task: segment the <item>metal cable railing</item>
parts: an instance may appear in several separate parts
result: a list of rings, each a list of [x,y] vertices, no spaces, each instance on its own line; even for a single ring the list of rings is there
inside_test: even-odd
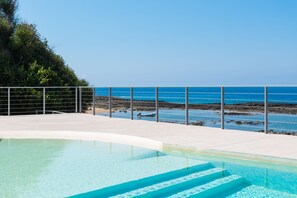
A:
[[[276,133],[297,134],[297,86],[291,86],[285,87],[277,86],[261,87],[257,86],[247,87],[230,86],[226,87],[221,87],[211,86],[209,87],[0,87],[0,115],[14,115],[37,114],[62,113],[89,113],[95,115],[103,115],[111,117],[177,123],[189,125],[194,125],[246,130],[270,133]]]
[[[188,124],[193,125],[203,126],[222,127],[220,123],[221,123],[221,117],[220,113],[221,107],[221,91],[220,87],[189,87],[188,90],[189,91],[188,96],[188,105],[189,113]]]
[[[158,88],[158,102],[159,100],[158,107],[159,107],[158,112],[158,119],[160,122],[164,122],[177,123],[184,124],[187,122],[185,118],[186,118],[185,111],[186,113],[186,103],[185,98],[186,92],[185,88],[181,87],[162,87]]]
[[[224,106],[225,128],[232,129],[240,129],[248,131],[263,131],[267,132],[266,123],[265,103],[266,93],[266,87],[255,87],[253,88],[249,87],[237,88],[231,87],[227,87],[224,91],[224,98],[225,96],[224,102],[225,102]]]

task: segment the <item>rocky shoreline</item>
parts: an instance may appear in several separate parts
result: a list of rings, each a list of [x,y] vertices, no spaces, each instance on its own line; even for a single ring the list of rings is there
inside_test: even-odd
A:
[[[237,121],[231,120],[226,122],[229,123],[234,122],[236,125],[240,126],[241,125],[249,125],[253,126],[263,124],[263,122],[261,121]],[[297,136],[297,131],[280,131],[270,130],[266,133],[269,134],[275,134],[286,135],[290,135]],[[198,126],[208,126],[210,125],[206,125],[206,121],[202,120],[198,120],[198,121],[188,123],[191,125]],[[212,120],[213,124],[219,123],[221,121]],[[257,130],[259,131],[254,131],[257,132],[264,133],[264,130]],[[176,121],[175,121],[171,121],[171,123],[180,123]]]
[[[225,115],[232,116],[250,116],[256,113],[264,113],[264,108],[263,103],[246,103],[242,104],[231,104],[225,105]],[[269,104],[269,113],[286,114],[297,115],[297,104]],[[112,97],[112,112],[120,112],[127,113],[127,111],[130,111],[130,100]],[[134,111],[155,111],[155,101],[139,100],[133,101],[133,107]],[[220,104],[189,104],[189,110],[211,110],[216,112],[219,116],[221,108]],[[239,126],[257,126],[264,125],[264,121],[249,121],[243,120],[230,119],[225,122],[230,123]],[[174,103],[159,101],[159,109],[178,109],[183,110],[186,106],[183,104]],[[213,120],[209,121],[203,120],[197,120],[189,123],[190,125],[201,126],[206,126],[215,125],[221,122],[218,120]],[[108,101],[109,103],[108,97],[100,97],[96,96],[96,107],[98,106],[103,109],[109,109]],[[277,131],[271,130],[267,132],[270,134],[279,134],[292,135],[297,136],[297,131]],[[259,130],[255,132],[260,132],[264,133],[264,130]],[[169,121],[175,123],[182,123],[177,121]]]
[[[264,104],[262,103],[246,102],[248,103],[236,104],[226,104],[224,108],[225,108],[225,115],[251,115],[252,112],[264,112]],[[292,114],[297,115],[297,104],[288,104],[274,103],[268,105],[269,113]],[[135,100],[133,105],[135,110],[140,111],[155,111],[155,102],[146,100]],[[112,110],[123,109],[130,109],[130,100],[120,98],[112,97]],[[193,109],[200,110],[211,110],[220,111],[222,105],[218,104],[189,104],[188,106],[189,110]],[[174,109],[184,109],[186,105],[182,104],[159,101],[159,108]],[[102,108],[107,109],[109,108],[108,101],[108,97],[102,96],[96,96],[96,105]]]
[[[266,133],[269,134],[275,134],[284,135],[288,135],[297,136],[297,131],[278,131],[270,130]],[[261,130],[259,131],[256,132],[260,132],[264,133],[264,130]]]

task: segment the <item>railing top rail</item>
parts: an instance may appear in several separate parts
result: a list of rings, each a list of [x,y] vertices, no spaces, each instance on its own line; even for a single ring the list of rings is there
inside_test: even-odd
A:
[[[184,87],[193,88],[211,88],[230,87],[234,88],[238,87],[239,88],[258,87],[296,87],[297,89],[297,85],[194,85],[192,86],[4,86],[0,87],[0,89],[13,88],[20,88],[18,89],[24,88],[22,89],[29,88],[80,88],[78,87],[83,88],[132,88],[130,87],[137,88],[153,88],[157,87],[162,88],[186,88]]]
[[[217,88],[222,87],[297,87],[297,85],[194,85],[190,86],[186,85],[184,86],[79,86],[82,87],[87,87],[104,88],[110,88],[108,87],[115,88],[129,88],[133,87],[134,88],[153,88],[157,87],[162,88],[182,88],[189,87],[187,88],[204,87],[213,87]]]
[[[46,88],[76,88],[80,86],[11,86],[13,87],[8,86],[6,87],[0,87],[0,89],[12,88],[13,89],[28,89],[41,88],[39,89]]]

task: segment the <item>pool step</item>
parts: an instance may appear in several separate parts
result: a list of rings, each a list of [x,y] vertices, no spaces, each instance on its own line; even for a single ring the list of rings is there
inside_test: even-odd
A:
[[[184,176],[158,183],[148,186],[134,190],[113,197],[115,198],[126,197],[159,197],[165,194],[167,194],[171,192],[184,190],[197,185],[198,184],[203,184],[218,178],[222,177],[224,173],[224,170],[220,168],[213,168],[206,170],[197,172]]]
[[[132,191],[163,182],[186,176],[197,172],[208,170],[214,168],[214,166],[209,163],[202,163],[197,165],[185,168],[172,171],[152,176],[144,178],[137,180],[131,181],[124,183],[100,189],[93,191],[80,194],[72,196],[70,196],[74,198],[77,197],[81,198],[102,197],[110,197],[119,195]]]
[[[197,197],[201,198],[206,197],[214,197],[219,196],[220,193],[236,187],[245,183],[245,179],[240,176],[235,175],[231,175],[229,176],[228,176],[217,179],[205,184],[196,186],[196,187],[180,192],[168,197],[172,198],[185,197]]]
[[[291,194],[249,184],[243,177],[236,175],[232,175],[227,171],[221,168],[215,168],[211,163],[202,163],[195,166],[176,170],[124,183],[72,196],[71,197],[83,198],[110,197],[116,198],[123,197],[136,197],[140,198],[149,197],[155,198],[160,197],[168,197],[172,198],[187,197],[200,197],[198,198],[215,197],[219,198],[222,197],[234,198],[241,197],[246,198],[253,197],[297,197]]]
[[[253,185],[249,185],[242,188],[242,189],[236,192],[231,194],[231,195],[227,193],[228,194],[223,194],[222,197],[233,198],[242,198],[257,197],[261,196],[262,197],[270,197],[295,198],[297,197],[297,195],[292,194],[285,192],[283,192],[266,188],[264,187]]]

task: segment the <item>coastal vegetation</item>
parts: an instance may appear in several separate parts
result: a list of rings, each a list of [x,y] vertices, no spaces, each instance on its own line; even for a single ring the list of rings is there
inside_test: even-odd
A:
[[[18,6],[18,0],[0,0],[0,76],[1,74],[0,82],[0,86],[83,86],[87,85],[87,82],[78,78],[73,71],[65,62],[61,56],[57,55],[49,44],[47,40],[40,35],[37,30],[36,25],[27,23],[18,18],[16,13]]]
[[[31,87],[64,86],[88,86],[87,80],[79,79],[71,68],[68,66],[60,55],[56,54],[46,39],[39,34],[36,25],[28,23],[17,17],[18,0],[0,0],[0,87],[23,87],[27,86]],[[40,111],[43,98],[43,90],[35,88],[19,89],[11,89],[10,94],[6,88],[0,88],[0,93],[1,97],[0,104],[0,115],[7,115],[7,101],[8,93],[11,100],[10,114],[31,114]],[[46,101],[48,107],[55,107],[54,110],[59,111],[62,106],[64,111],[71,112],[75,111],[74,107],[75,105],[73,101],[63,101],[62,96],[67,96],[75,99],[75,90],[66,88],[61,91],[52,92],[46,92]],[[22,111],[18,110],[21,105],[23,107]],[[49,112],[53,110],[49,108]]]

